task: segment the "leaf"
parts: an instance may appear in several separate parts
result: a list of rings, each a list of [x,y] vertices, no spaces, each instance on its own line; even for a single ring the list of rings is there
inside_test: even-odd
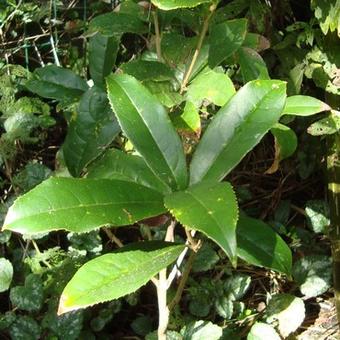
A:
[[[268,304],[267,311],[268,318],[267,319],[268,322],[278,321],[278,329],[281,335],[285,338],[290,334],[296,330],[302,323],[305,317],[305,307],[304,303],[302,299],[288,294],[277,294],[272,297]]]
[[[318,136],[329,135],[337,133],[340,131],[340,113],[336,113],[321,119],[315,122],[308,127],[307,132],[312,135],[314,136]],[[335,112],[337,111],[332,111]]]
[[[324,200],[310,200],[307,201],[305,210],[308,224],[315,233],[327,233],[327,228],[331,225],[329,207]]]
[[[171,10],[179,8],[182,8],[195,7],[201,4],[207,3],[211,3],[213,1],[211,0],[151,0],[152,3],[159,8],[163,10]]]
[[[124,75],[111,75],[107,80],[108,93],[110,102],[123,131],[146,162],[158,178],[175,190],[187,187],[187,175],[186,162],[182,144],[164,108],[152,94],[132,76]]]
[[[168,108],[172,108],[174,106],[178,105],[183,101],[183,97],[177,92],[175,90],[173,86],[170,81],[164,81],[160,82],[156,81],[146,81],[142,84],[151,92],[151,94],[155,96],[161,104]]]
[[[200,107],[204,99],[219,106],[223,106],[235,93],[235,89],[233,84],[228,75],[222,72],[213,70],[207,68],[198,75],[190,84],[187,91],[187,100],[193,103],[196,107]]]
[[[175,80],[174,71],[170,67],[163,63],[156,61],[140,60],[136,60],[121,65],[119,67],[123,72],[128,74],[143,82],[144,81],[151,80],[156,82],[160,82],[170,80]]]
[[[125,33],[133,33],[140,34],[148,32],[148,27],[138,16],[127,13],[114,12],[110,12],[105,14],[99,15],[94,18],[90,21],[89,28],[85,35],[92,35],[96,33],[99,33],[104,36],[113,37],[120,39],[121,35]]]
[[[273,163],[269,169],[264,173],[271,174],[278,170],[280,161],[281,161],[293,155],[297,148],[298,142],[297,137],[294,131],[287,126],[282,124],[278,123],[270,130],[274,137],[275,143],[275,157]]]
[[[180,130],[188,131],[193,133],[197,136],[199,137],[201,130],[201,122],[199,113],[194,104],[189,101],[186,101],[183,113],[179,116],[175,116],[173,119],[173,122],[176,128]]]
[[[257,80],[249,83],[244,86],[230,99],[226,105],[219,110],[206,130],[193,156],[190,166],[190,183],[194,184],[203,180],[221,181],[241,160],[250,150],[258,144],[267,131],[275,125],[278,121],[285,102],[285,97],[286,85],[283,81],[267,80]]]
[[[228,182],[218,183],[210,183],[202,182],[183,191],[173,193],[165,197],[165,205],[176,219],[188,228],[200,231],[210,238],[220,246],[228,256],[234,266],[236,265],[236,227],[238,216],[238,207],[236,197],[232,187]]]
[[[104,36],[98,33],[89,39],[88,55],[89,61],[89,71],[92,79],[97,86],[105,86],[105,77],[111,73],[116,61],[117,54],[119,47],[119,41],[117,38]]]
[[[226,294],[231,301],[234,301],[242,299],[250,287],[251,282],[251,278],[249,275],[241,274],[235,274],[226,280],[224,284],[224,290]]]
[[[44,67],[36,69],[34,72],[35,78],[26,82],[25,85],[28,90],[42,97],[55,99],[67,103],[76,101],[88,88],[86,81],[72,71],[55,65],[49,65]]]
[[[66,138],[62,148],[65,162],[69,171],[74,177],[78,177],[81,173],[86,165],[99,156],[114,139],[120,131],[119,125],[111,109],[105,92],[98,87],[94,86],[87,91],[81,98],[75,119],[71,120]]]
[[[219,257],[216,252],[213,248],[208,242],[204,242],[202,246],[198,252],[193,263],[192,268],[192,272],[196,273],[197,272],[204,272],[213,269],[215,265],[219,260]]]
[[[183,337],[183,340],[201,340],[205,339],[214,340],[218,340],[221,338],[222,334],[222,328],[214,324],[209,321],[205,321],[201,320],[199,321],[194,321],[185,326],[181,329],[181,333]]]
[[[144,218],[158,215],[164,212],[163,199],[161,194],[153,190],[135,183],[121,180],[97,179],[51,178],[42,183],[26,194],[18,198],[8,211],[3,228],[22,233],[33,234],[55,230],[63,229],[73,232],[87,232],[107,224],[118,226],[131,224]]]
[[[292,272],[294,280],[299,284],[301,293],[307,298],[315,297],[324,293],[332,286],[332,263],[330,257],[322,255],[308,255],[304,257],[297,260],[294,264]]]
[[[111,149],[106,151],[103,157],[93,163],[89,169],[87,177],[90,178],[102,178],[124,180],[134,182],[158,191],[164,193],[169,193],[170,189],[161,181],[157,178],[144,161],[142,157],[135,155],[125,153],[117,149]]]
[[[0,258],[0,293],[6,291],[9,287],[12,281],[13,275],[13,267],[10,261],[4,258]]]
[[[244,47],[254,50],[257,52],[259,52],[267,49],[270,47],[270,43],[268,39],[261,35],[255,33],[251,33],[247,32],[243,44]]]
[[[43,283],[40,277],[34,274],[31,274],[26,277],[24,286],[18,286],[11,289],[10,293],[10,297],[11,303],[19,309],[31,312],[34,311],[39,311],[43,303],[44,296],[43,293]]]
[[[278,271],[290,276],[292,265],[292,256],[290,248],[274,230],[266,224],[260,220],[259,220],[241,215],[240,216],[237,226],[237,255],[242,259],[250,264]]]
[[[133,292],[145,284],[162,269],[175,261],[185,247],[184,245],[157,241],[151,241],[147,242],[140,242],[126,246],[112,253],[100,256],[88,262],[80,268],[65,288],[60,299],[58,315],[74,310],[87,307],[99,303],[115,299]]]
[[[311,0],[311,6],[315,13],[315,16],[318,20],[320,24],[321,30],[325,36],[328,32],[328,31],[333,32],[337,30],[338,32],[338,36],[340,36],[340,2],[337,0]]]
[[[223,318],[228,320],[232,318],[234,310],[233,305],[233,301],[228,298],[224,296],[220,296],[216,299],[215,304],[215,309],[219,316]]]
[[[262,58],[255,50],[245,47],[241,47],[237,52],[237,57],[240,64],[242,77],[244,83],[248,82],[252,80],[261,79],[270,79],[267,68],[266,64]]]
[[[11,339],[22,340],[35,340],[40,338],[41,333],[41,329],[37,322],[32,318],[28,316],[25,316],[17,315],[13,324],[9,327],[9,331],[11,338]]]
[[[291,96],[287,98],[285,106],[282,115],[287,115],[308,116],[313,115],[320,112],[325,111],[331,110],[331,108],[325,103],[315,98],[308,96],[298,95],[294,95],[296,96]]]
[[[247,340],[280,340],[281,338],[272,326],[265,323],[260,322],[256,322],[252,327],[249,332],[247,336]]]
[[[219,65],[226,59],[239,49],[242,45],[244,41],[246,35],[247,29],[247,19],[235,19],[212,26],[210,36],[209,38],[210,44],[209,56],[208,61],[209,67],[213,69],[215,67]]]

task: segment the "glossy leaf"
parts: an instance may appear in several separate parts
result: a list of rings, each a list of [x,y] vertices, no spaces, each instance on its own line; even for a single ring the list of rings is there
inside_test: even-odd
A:
[[[98,33],[89,39],[88,55],[89,61],[89,71],[92,79],[97,86],[105,86],[105,77],[111,73],[116,61],[117,54],[119,47],[119,39],[112,37],[103,36],[102,34]]]
[[[98,87],[94,86],[87,91],[81,98],[75,119],[71,121],[65,141],[63,145],[63,151],[65,162],[70,172],[73,176],[78,177],[86,165],[91,161],[99,156],[114,139],[120,131],[119,125],[111,109],[105,92]]]
[[[175,130],[165,109],[151,93],[133,77],[126,75],[113,75],[107,78],[107,83],[109,100],[123,131],[146,162],[158,178],[175,190],[187,187],[187,175],[186,162],[181,141]]]
[[[157,241],[151,241],[147,242],[141,242],[123,247],[117,251],[96,258],[88,262],[80,268],[65,288],[60,299],[58,315],[74,310],[87,307],[99,303],[115,299],[133,292],[145,284],[162,269],[174,262],[183,250],[185,246],[181,244],[168,243]]]
[[[5,229],[27,234],[33,234],[63,229],[73,232],[87,232],[107,224],[117,226],[128,225],[145,218],[158,215],[164,212],[163,199],[161,194],[153,190],[132,182],[120,180],[96,179],[50,178],[26,194],[18,198],[8,211],[4,224]]]
[[[163,10],[171,10],[179,8],[186,8],[195,7],[201,4],[207,3],[211,3],[213,1],[211,0],[151,0],[152,3],[159,8]]]
[[[103,156],[103,157],[93,163],[89,169],[87,177],[90,178],[96,178],[119,179],[134,182],[153,189],[163,193],[169,193],[170,189],[161,181],[157,178],[144,161],[142,157],[136,155],[128,154],[116,149],[117,150],[108,150]]]
[[[242,45],[246,35],[247,29],[247,19],[235,19],[215,25],[212,27],[210,35],[210,44],[209,57],[208,61],[209,65],[212,69],[221,63],[239,49]]]
[[[205,132],[194,154],[190,167],[190,183],[194,184],[202,180],[207,180],[218,181],[225,177],[241,160],[252,148],[258,144],[267,131],[277,123],[284,106],[285,98],[286,84],[281,81],[258,80],[250,82],[240,89],[228,102],[225,106],[221,108],[215,116]]]
[[[292,266],[292,255],[288,246],[276,232],[272,228],[262,221],[241,215],[237,225],[237,253],[240,258],[251,264],[271,269],[290,275]]]
[[[200,231],[217,243],[226,253],[235,267],[236,263],[236,227],[238,216],[238,207],[236,197],[232,187],[229,183],[212,183],[202,182],[183,191],[173,193],[165,197],[165,204],[173,216],[186,227]]]
[[[144,81],[150,80],[158,82],[170,80],[174,80],[174,71],[170,67],[163,63],[156,61],[140,60],[136,60],[131,62],[127,63],[121,65],[120,68],[123,72],[128,74],[143,82]]]
[[[82,95],[88,88],[86,81],[72,71],[55,65],[50,65],[36,69],[34,73],[35,77],[25,83],[26,88],[32,92],[37,94],[42,97],[56,99],[63,102],[70,102],[74,101]]]
[[[332,109],[325,103],[313,97],[300,95],[294,95],[296,96],[291,96],[287,98],[285,106],[282,115],[287,115],[308,116],[313,115],[320,112]]]
[[[89,25],[89,28],[85,35],[91,35],[99,32],[101,34],[105,36],[113,36],[119,39],[123,33],[133,33],[140,34],[148,32],[148,27],[138,16],[127,13],[114,12],[110,12],[105,14],[99,15],[92,19]]]
[[[262,58],[255,50],[246,47],[242,47],[237,51],[238,62],[240,63],[241,71],[242,76],[244,83],[248,82],[252,80],[261,79],[270,79],[267,68],[266,64]]]
[[[275,145],[275,155],[273,163],[270,168],[265,173],[271,174],[275,172],[279,169],[279,162],[293,155],[297,148],[298,142],[297,137],[294,131],[287,126],[282,124],[278,123],[270,130],[274,137]]]
[[[201,72],[190,84],[188,88],[187,95],[187,99],[193,103],[194,103],[196,107],[200,107],[205,99],[219,106],[222,106],[234,95],[235,91],[234,85],[228,75],[220,71],[212,70],[208,68]]]

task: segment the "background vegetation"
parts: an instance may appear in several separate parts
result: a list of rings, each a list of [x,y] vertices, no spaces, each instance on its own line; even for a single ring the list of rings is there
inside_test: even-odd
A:
[[[0,5],[0,100],[1,123],[0,156],[1,216],[3,220],[15,199],[53,175],[76,177],[88,171],[88,166],[108,146],[131,152],[133,146],[120,132],[118,124],[114,125],[104,102],[92,123],[82,111],[78,101],[89,78],[100,84],[104,78],[92,65],[103,63],[107,69],[132,75],[141,81],[167,108],[180,107],[179,89],[174,86],[166,69],[148,69],[146,61],[159,57],[157,27],[163,32],[161,50],[162,58],[179,73],[190,61],[208,11],[204,4],[192,9],[179,9],[168,12],[158,11],[157,22],[148,2],[127,1],[27,1],[1,0]],[[196,257],[181,300],[172,311],[167,335],[171,339],[247,339],[312,338],[337,339],[336,313],[331,300],[333,295],[329,208],[327,201],[327,155],[338,154],[338,149],[329,147],[339,130],[340,120],[337,111],[305,117],[284,116],[281,121],[288,128],[273,130],[261,142],[227,177],[236,191],[240,207],[247,215],[265,221],[288,244],[293,256],[292,276],[239,261],[235,270],[224,252],[208,238],[203,238],[203,245]],[[81,234],[60,231],[36,236],[15,234],[7,230],[0,232],[0,337],[6,339],[120,339],[132,337],[154,339],[158,316],[154,287],[150,284],[127,296],[86,309],[57,316],[58,300],[65,286],[80,266],[89,260],[116,249],[120,242],[126,244],[146,238],[164,239],[167,221],[144,221],[131,227],[112,229],[105,228]],[[252,79],[278,79],[287,81],[288,96],[302,94],[317,97],[339,111],[340,81],[340,0],[287,1],[265,1],[223,0],[219,4],[210,22],[217,23],[234,19],[247,18],[247,40],[241,49],[221,60],[219,54],[223,42],[216,41],[214,58],[218,67],[200,75],[203,79],[190,86],[189,95],[194,108],[186,107],[186,118],[174,112],[172,119],[181,136],[187,154],[191,153],[210,118],[224,103],[223,93],[209,92],[211,88],[222,88],[224,74],[228,75],[237,89]],[[114,10],[129,18],[116,26],[99,24],[97,18]],[[102,46],[111,58],[96,60],[96,53]],[[99,27],[104,37],[110,29],[115,33],[104,41],[94,35]],[[40,68],[49,64],[49,74]],[[57,65],[69,70],[54,70]],[[175,296],[175,291],[169,290],[168,296]],[[182,242],[186,235],[179,235]]]

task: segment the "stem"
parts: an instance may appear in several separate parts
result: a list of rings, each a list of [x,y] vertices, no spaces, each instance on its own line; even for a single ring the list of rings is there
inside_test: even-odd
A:
[[[328,152],[327,159],[328,181],[328,198],[330,209],[330,217],[331,223],[329,231],[329,235],[331,243],[333,262],[333,275],[335,295],[335,300],[338,320],[340,321],[340,223],[339,219],[340,209],[340,159],[339,155],[340,149],[340,134],[337,133],[328,137]]]
[[[158,61],[162,62],[161,45],[161,38],[160,33],[158,16],[157,9],[155,9],[155,10],[152,14],[153,16],[155,29],[156,41],[155,40],[156,45],[156,49]]]
[[[202,30],[199,36],[198,42],[195,51],[190,65],[187,72],[186,73],[181,85],[180,93],[181,95],[184,91],[192,73],[195,64],[203,44],[203,42],[209,27],[209,22],[216,8],[216,4],[214,4],[210,6],[210,12],[206,18],[203,24]]]
[[[189,277],[190,272],[192,267],[192,265],[196,256],[197,252],[193,251],[191,251],[190,255],[186,264],[178,287],[175,296],[171,302],[169,303],[168,307],[170,311],[173,309],[176,304],[178,304],[182,296],[184,289],[186,283]]]
[[[31,241],[38,255],[41,255],[41,252],[36,242],[32,239]],[[47,268],[51,269],[52,268],[50,264],[45,260],[41,260],[47,267]]]
[[[160,271],[159,275],[159,279],[157,285],[157,293],[158,303],[159,315],[158,336],[158,340],[166,340],[166,332],[169,321],[169,313],[170,315],[169,309],[167,305],[167,291],[168,287],[167,282],[167,268],[165,268]],[[174,219],[168,227],[166,232],[165,241],[172,241],[173,243],[174,237],[174,230],[176,223]]]
[[[124,246],[123,244],[114,234],[109,228],[103,228],[108,237],[109,237],[110,241],[114,243],[120,248]]]

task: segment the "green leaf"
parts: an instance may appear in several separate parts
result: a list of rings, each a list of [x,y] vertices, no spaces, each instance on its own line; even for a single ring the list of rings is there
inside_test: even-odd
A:
[[[280,340],[281,338],[272,326],[265,323],[260,322],[256,322],[252,327],[249,332],[247,336],[247,340]]]
[[[250,287],[251,282],[251,278],[249,275],[241,274],[235,274],[226,280],[224,284],[224,290],[226,294],[231,301],[234,301],[242,299]]]
[[[237,253],[240,258],[249,263],[254,265],[271,269],[290,275],[292,266],[292,256],[291,251],[287,244],[282,239],[272,228],[260,220],[259,220],[241,215],[237,225],[237,247],[238,245]]]
[[[278,170],[280,161],[281,161],[293,155],[297,148],[298,142],[297,136],[294,131],[287,126],[282,124],[278,123],[270,130],[274,137],[275,143],[275,155],[273,163],[270,168],[265,173],[272,174]]]
[[[146,81],[151,80],[156,82],[160,82],[170,80],[175,80],[174,71],[170,67],[163,63],[156,61],[140,60],[136,60],[120,65],[120,68],[123,72],[128,74],[134,77],[140,81]]]
[[[242,159],[250,150],[258,144],[267,131],[277,123],[280,117],[285,101],[286,84],[282,81],[268,80],[257,80],[249,83],[244,86],[230,99],[226,105],[219,110],[206,130],[193,156],[190,166],[190,183],[193,184],[203,180],[221,181]]]
[[[40,326],[38,324],[34,319],[28,316],[25,316],[17,315],[13,324],[9,327],[9,331],[11,338],[11,339],[22,340],[35,340],[40,338],[41,332]]]
[[[311,6],[315,13],[315,16],[319,21],[322,32],[326,35],[328,31],[333,32],[337,30],[338,32],[338,36],[340,36],[340,2],[337,0],[311,0]]]
[[[244,83],[248,82],[252,80],[261,79],[270,79],[267,68],[266,64],[262,58],[255,50],[245,47],[241,47],[237,52],[238,61],[240,62],[241,72]]]
[[[186,162],[182,144],[180,139],[175,130],[165,109],[149,91],[134,78],[128,75],[111,75],[107,80],[108,93],[110,102],[123,131],[146,162],[158,178],[175,190],[187,187],[187,175]]]
[[[333,114],[327,117],[321,119],[315,122],[308,127],[307,132],[312,135],[314,136],[318,136],[329,135],[337,133],[340,131],[340,113],[336,111],[333,111]]]
[[[193,103],[196,107],[200,107],[204,99],[205,99],[219,106],[223,106],[235,93],[235,89],[233,84],[228,75],[220,71],[210,70],[212,69],[207,68],[198,75],[190,84],[188,88],[187,95],[187,100]]]
[[[183,97],[177,92],[175,90],[172,83],[169,81],[161,81],[163,82],[155,81],[146,81],[142,84],[151,92],[151,94],[155,96],[161,104],[168,108],[172,108],[174,106],[178,105],[183,101]]]
[[[192,268],[192,272],[204,272],[213,269],[215,265],[219,260],[219,257],[216,252],[210,244],[209,242],[204,242],[202,246],[198,252],[193,263]]]
[[[201,131],[201,122],[199,113],[194,104],[189,101],[186,101],[183,113],[179,116],[175,116],[173,119],[174,124],[177,129],[192,132],[199,136]]]
[[[226,319],[228,320],[232,318],[234,310],[233,305],[233,301],[228,298],[229,297],[224,296],[220,296],[216,299],[215,304],[215,309],[219,316],[220,316],[224,319]]]
[[[331,225],[329,207],[324,200],[309,200],[306,204],[305,210],[308,224],[315,233],[327,233],[327,228]]]
[[[111,73],[116,61],[117,54],[119,47],[119,41],[117,38],[104,36],[98,33],[89,39],[88,55],[89,61],[89,71],[92,79],[97,86],[105,86],[105,77]]]
[[[163,10],[171,10],[179,8],[182,8],[195,7],[201,4],[207,3],[211,3],[213,1],[211,0],[151,0],[152,3],[159,8]]]
[[[74,310],[87,307],[99,303],[115,299],[133,292],[145,284],[162,269],[175,261],[185,247],[185,245],[155,241],[141,242],[126,246],[112,253],[98,257],[88,262],[80,268],[65,288],[60,299],[58,315]]]
[[[302,299],[288,294],[276,294],[271,299],[268,304],[267,311],[266,311],[268,316],[267,321],[270,322],[278,321],[278,329],[281,335],[285,338],[290,334],[296,330],[302,323],[305,317],[305,307],[304,303]]]
[[[308,116],[313,115],[320,112],[325,111],[331,110],[331,108],[325,103],[313,97],[300,95],[294,95],[296,96],[291,96],[287,98],[285,106],[282,115],[287,115]]]
[[[89,169],[87,177],[90,178],[102,178],[123,180],[137,183],[163,193],[169,193],[170,189],[161,181],[157,178],[144,161],[142,157],[126,153],[116,149],[115,150],[111,149],[106,151],[103,157],[93,163]]]
[[[161,194],[153,190],[135,183],[121,180],[95,179],[50,178],[26,194],[18,198],[8,211],[4,224],[5,229],[27,234],[33,234],[55,230],[64,229],[73,232],[87,232],[107,224],[117,226],[128,225],[145,218],[158,215],[164,212],[163,198]]]
[[[165,197],[165,204],[175,218],[185,226],[191,229],[200,231],[217,243],[226,253],[235,267],[236,263],[236,227],[238,216],[238,207],[236,197],[232,187],[228,182],[220,183],[212,183],[202,182],[183,191],[174,193]]]
[[[267,49],[270,47],[270,43],[268,39],[261,35],[254,33],[248,33],[250,32],[246,33],[245,39],[242,46],[256,51],[257,52],[259,52]]]
[[[201,320],[200,321],[196,321],[192,322],[185,326],[181,329],[181,333],[183,337],[183,340],[201,340],[205,339],[214,340],[218,340],[221,338],[222,334],[222,328],[214,324],[209,321],[205,321]]]
[[[114,12],[110,12],[105,14],[99,15],[90,21],[89,28],[85,35],[91,35],[99,32],[101,34],[105,36],[114,37],[119,39],[123,33],[133,33],[140,34],[148,32],[148,27],[138,16],[127,13]]]
[[[40,310],[43,302],[44,297],[43,292],[43,284],[41,278],[37,275],[31,274],[26,277],[24,286],[18,286],[11,289],[10,293],[10,297],[11,303],[19,309],[31,312]]]
[[[241,47],[243,43],[246,36],[247,30],[247,19],[236,19],[217,24],[212,27],[209,39],[210,43],[209,56],[208,61],[209,65],[212,69],[220,64],[229,57]]]
[[[72,71],[55,65],[49,65],[44,67],[36,69],[34,73],[35,78],[26,82],[25,84],[26,88],[32,92],[37,94],[42,97],[55,99],[67,103],[76,101],[88,88],[86,81]]]
[[[9,287],[11,283],[13,276],[13,267],[11,263],[11,262],[4,258],[0,258],[0,293],[6,291]]]
[[[293,268],[292,273],[294,280],[299,284],[301,293],[307,298],[315,297],[324,293],[332,286],[332,263],[330,257],[322,255],[308,255],[297,260],[294,264]]]
[[[78,177],[86,165],[101,154],[105,149],[114,139],[120,131],[119,125],[111,109],[105,92],[98,87],[94,86],[87,91],[81,98],[75,119],[71,120],[63,147],[63,153],[65,162],[69,171],[74,177]]]

